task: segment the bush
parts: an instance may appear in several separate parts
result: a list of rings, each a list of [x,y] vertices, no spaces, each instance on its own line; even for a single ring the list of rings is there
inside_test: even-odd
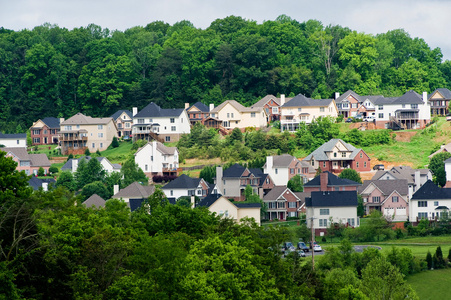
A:
[[[58,173],[58,171],[59,171],[57,167],[53,166],[52,165],[49,169],[49,173],[52,174]]]
[[[38,171],[37,176],[45,176],[45,173],[43,168],[41,166]]]
[[[118,137],[113,137],[112,144],[111,144],[113,148],[115,148],[119,147],[119,142],[117,138]]]

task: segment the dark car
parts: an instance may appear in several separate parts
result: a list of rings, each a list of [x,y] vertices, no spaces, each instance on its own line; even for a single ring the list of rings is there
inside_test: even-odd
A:
[[[376,164],[373,168],[373,170],[384,170],[384,165],[382,164]]]
[[[350,123],[354,120],[351,118],[347,118],[345,122],[348,123]]]
[[[309,247],[303,242],[299,242],[297,243],[297,247],[299,250],[303,250],[305,252],[309,252]]]
[[[290,242],[286,242],[283,244],[282,251],[286,254],[292,252],[296,251],[295,250],[295,249],[294,245]]]

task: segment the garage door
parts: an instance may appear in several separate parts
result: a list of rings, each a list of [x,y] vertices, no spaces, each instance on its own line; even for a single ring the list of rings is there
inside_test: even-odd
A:
[[[394,212],[394,208],[385,208],[384,211],[384,215],[392,217],[390,216],[393,216]]]
[[[397,208],[396,210],[396,214],[399,215],[404,215],[405,217],[406,213],[406,208]]]

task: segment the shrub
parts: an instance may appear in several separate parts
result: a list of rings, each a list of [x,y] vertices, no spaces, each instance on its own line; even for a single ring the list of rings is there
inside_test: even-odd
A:
[[[113,137],[112,144],[111,144],[113,148],[115,148],[119,147],[119,142],[117,138],[118,137]]]
[[[57,167],[53,166],[52,165],[49,169],[49,173],[52,174],[58,173],[58,171],[59,171]]]
[[[43,168],[41,166],[38,171],[37,176],[45,176],[45,173]]]

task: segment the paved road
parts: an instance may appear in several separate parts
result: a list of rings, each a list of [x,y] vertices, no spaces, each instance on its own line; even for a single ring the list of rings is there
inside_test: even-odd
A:
[[[373,248],[379,250],[383,249],[382,248],[377,246],[359,245],[355,246],[354,245],[354,250],[357,252],[364,252],[362,251],[366,248]]]

